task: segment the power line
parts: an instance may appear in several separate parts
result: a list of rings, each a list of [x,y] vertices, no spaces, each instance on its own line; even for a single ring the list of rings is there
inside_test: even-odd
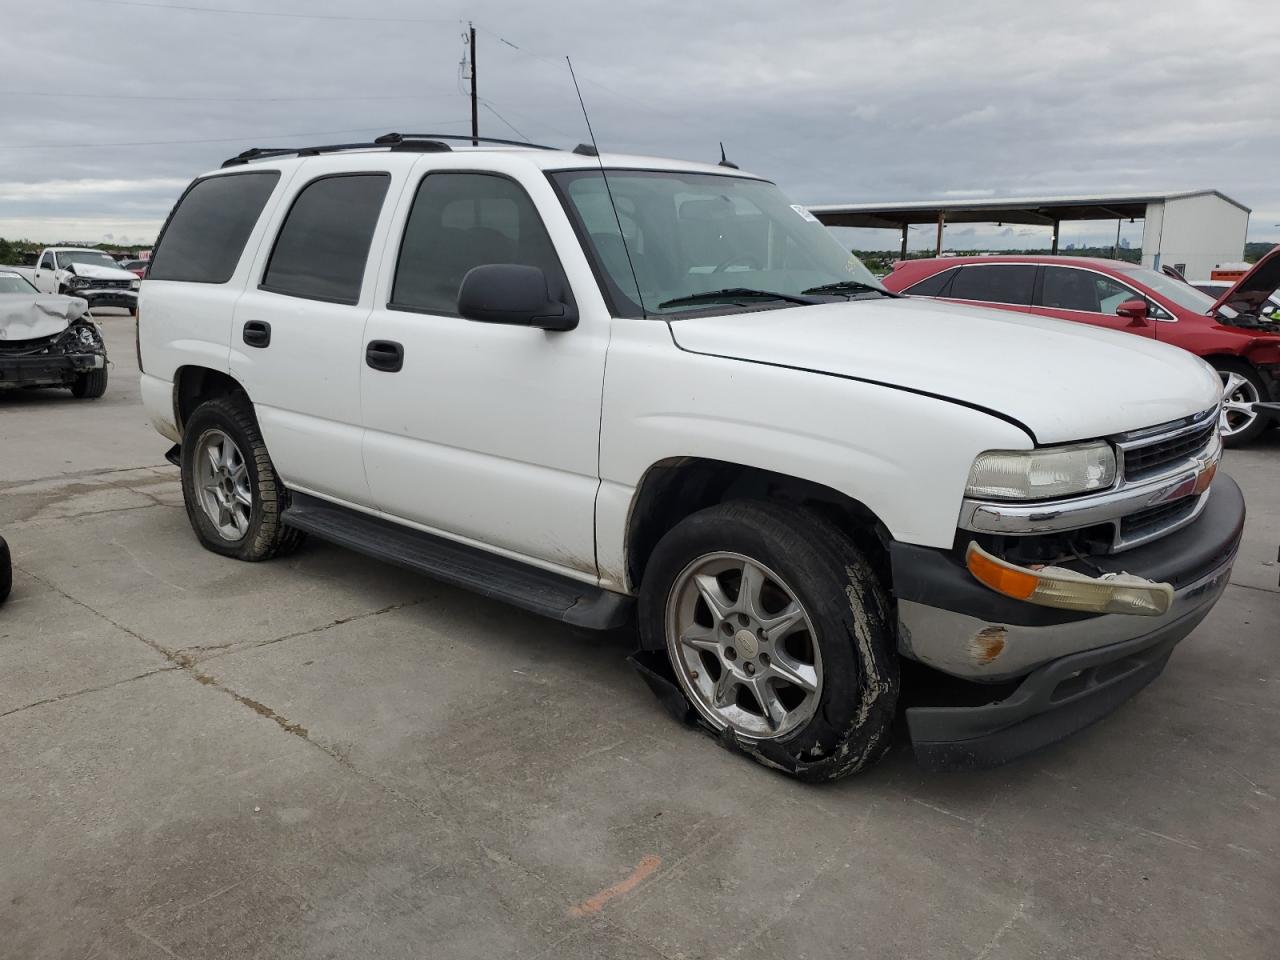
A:
[[[462,22],[460,18],[425,18],[362,16],[352,15],[291,13],[233,8],[210,7],[185,4],[171,4],[147,2],[143,0],[78,0],[84,2],[160,10],[171,10],[191,12],[290,19],[353,22],[438,24],[454,24]]]
[[[416,101],[452,99],[452,95],[427,97],[411,95],[344,95],[288,97],[213,97],[68,93],[8,90],[0,90],[0,95],[27,97],[145,101],[218,102],[310,102],[394,100]]]
[[[479,103],[488,110],[520,138],[527,141],[529,138],[513,125],[494,108],[488,100],[480,99]]]
[[[249,142],[264,135],[259,132],[254,134],[203,139],[94,143],[0,144],[0,150],[11,149],[49,149],[160,146],[175,145],[222,143],[232,142],[239,143]],[[385,132],[395,127],[395,122],[372,127],[297,133],[274,133],[264,134],[271,139],[284,139],[304,137],[325,137],[354,133]],[[446,121],[430,121],[428,125],[439,126],[456,125],[467,121],[450,120]]]

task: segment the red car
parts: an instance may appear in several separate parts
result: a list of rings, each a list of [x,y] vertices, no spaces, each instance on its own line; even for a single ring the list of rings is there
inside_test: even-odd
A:
[[[888,289],[910,295],[932,297],[1057,318],[1106,327],[1180,346],[1204,358],[1218,370],[1224,382],[1223,437],[1228,446],[1239,446],[1256,438],[1268,425],[1280,400],[1280,324],[1271,318],[1263,306],[1280,285],[1280,250],[1279,246],[1262,258],[1249,273],[1216,300],[1185,282],[1143,267],[1114,260],[1058,256],[989,256],[922,259],[899,262],[883,283]]]

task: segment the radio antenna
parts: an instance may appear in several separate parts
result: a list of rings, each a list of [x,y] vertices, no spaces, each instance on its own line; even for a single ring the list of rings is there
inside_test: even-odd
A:
[[[611,191],[606,171],[576,77],[570,57],[565,57],[580,105],[591,141],[592,148],[598,161],[607,196],[619,231],[619,235],[633,280],[642,316],[647,319],[647,312],[644,306],[643,297],[635,268],[622,226],[617,206]]]

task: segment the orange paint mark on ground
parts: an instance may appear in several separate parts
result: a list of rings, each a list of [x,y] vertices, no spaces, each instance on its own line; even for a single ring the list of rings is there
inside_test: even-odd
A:
[[[584,917],[597,914],[611,901],[632,891],[661,866],[662,860],[659,856],[650,855],[642,858],[630,875],[620,882],[601,891],[585,901],[570,908],[569,915],[575,917]]]

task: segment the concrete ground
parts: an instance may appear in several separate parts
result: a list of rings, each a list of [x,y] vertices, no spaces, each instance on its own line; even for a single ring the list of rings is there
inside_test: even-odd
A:
[[[902,745],[870,773],[827,787],[802,786],[726,752],[669,719],[626,663],[628,636],[593,637],[314,541],[291,559],[247,566],[199,549],[184,516],[176,474],[138,405],[131,319],[105,320],[114,368],[105,399],[79,402],[63,391],[0,398],[0,524],[17,562],[14,596],[0,611],[0,956],[17,958],[514,957],[589,958],[1080,957],[1275,958],[1280,940],[1280,603],[1275,556],[1280,537],[1280,433],[1227,459],[1251,506],[1247,541],[1225,598],[1148,689],[1103,722],[1055,748],[995,771],[940,776],[920,772]]]

